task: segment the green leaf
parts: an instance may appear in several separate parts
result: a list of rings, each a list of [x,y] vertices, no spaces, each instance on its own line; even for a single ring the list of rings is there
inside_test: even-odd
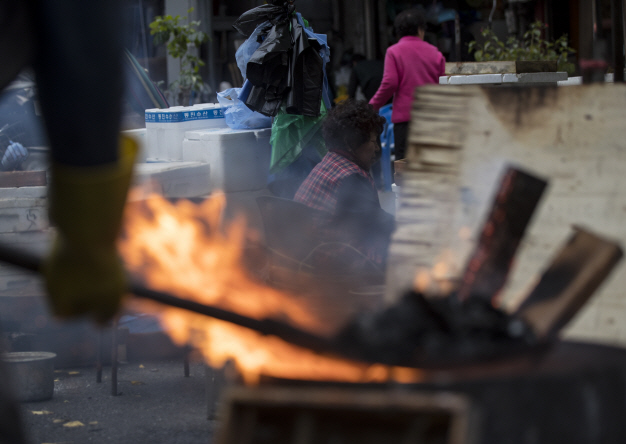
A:
[[[168,31],[153,31],[153,36],[154,34],[153,40],[155,45],[159,45],[167,43],[170,37],[170,32]]]

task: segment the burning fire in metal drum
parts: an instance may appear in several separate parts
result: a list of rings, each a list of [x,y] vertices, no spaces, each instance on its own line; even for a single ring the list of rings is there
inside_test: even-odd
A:
[[[150,287],[175,294],[186,299],[217,306],[256,319],[269,318],[287,320],[302,329],[316,332],[323,328],[320,319],[314,316],[302,299],[268,286],[251,277],[243,265],[243,255],[247,236],[251,235],[243,218],[236,218],[224,228],[221,223],[225,202],[225,195],[217,194],[198,204],[184,200],[172,203],[157,195],[128,204],[124,232],[119,248],[129,271],[141,277]],[[218,368],[233,359],[247,383],[255,384],[261,375],[284,378],[354,382],[382,382],[392,379],[401,382],[416,382],[420,380],[420,370],[367,364],[322,355],[290,344],[278,338],[261,334],[229,323],[175,308],[166,307],[143,301],[134,301],[142,312],[156,313],[163,327],[176,344],[192,346],[199,350],[208,364]]]

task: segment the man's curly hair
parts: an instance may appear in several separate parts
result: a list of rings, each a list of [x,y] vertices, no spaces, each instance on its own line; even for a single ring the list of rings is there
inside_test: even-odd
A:
[[[333,151],[340,150],[349,151],[357,148],[368,141],[372,132],[379,134],[382,132],[385,122],[385,118],[379,115],[366,101],[349,99],[332,108],[328,113],[324,121],[322,130],[326,145],[329,151]]]

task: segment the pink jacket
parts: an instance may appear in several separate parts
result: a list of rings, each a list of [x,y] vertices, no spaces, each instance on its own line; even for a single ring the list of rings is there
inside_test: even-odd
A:
[[[416,36],[404,36],[398,42],[387,49],[384,65],[384,73],[381,85],[376,93],[369,102],[377,111],[393,96],[392,122],[396,123],[410,121],[410,112],[415,88],[425,84],[439,84],[439,76],[445,75],[445,58],[437,48]]]

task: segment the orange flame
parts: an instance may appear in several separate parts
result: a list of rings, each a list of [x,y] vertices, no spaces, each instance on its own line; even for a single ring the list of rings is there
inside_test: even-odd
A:
[[[458,271],[454,263],[454,253],[449,250],[444,250],[437,258],[433,266],[430,268],[421,267],[417,269],[413,282],[413,288],[417,291],[427,296],[440,297],[449,295],[455,288]]]
[[[269,317],[291,323],[305,330],[318,331],[323,328],[320,321],[297,297],[267,286],[250,277],[242,263],[246,240],[251,234],[242,218],[236,218],[225,227],[221,221],[226,197],[222,194],[216,194],[199,205],[183,199],[174,204],[157,195],[128,205],[124,232],[119,247],[129,271],[141,276],[150,287],[205,304],[215,306],[257,319]],[[390,368],[380,365],[369,365],[317,354],[290,344],[276,337],[268,336],[225,322],[179,309],[142,303],[141,310],[157,311],[161,323],[174,342],[180,345],[190,345],[199,350],[209,365],[220,368],[229,360],[234,360],[247,383],[256,383],[261,375],[283,378],[356,382],[383,382],[391,378],[403,382],[412,382],[420,380],[420,372],[413,369]]]

